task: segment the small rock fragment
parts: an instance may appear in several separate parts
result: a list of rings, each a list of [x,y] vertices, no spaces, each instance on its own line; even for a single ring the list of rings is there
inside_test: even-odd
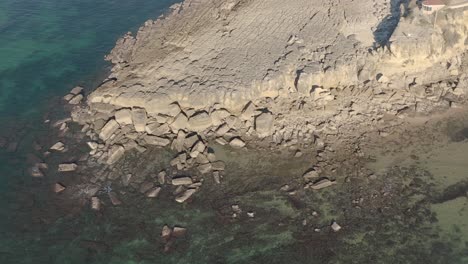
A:
[[[161,188],[160,187],[156,187],[152,189],[147,192],[146,197],[151,198],[157,198],[160,192],[161,192]]]
[[[64,164],[59,164],[58,169],[59,172],[68,172],[75,171],[77,169],[78,165],[74,163],[62,163]]]
[[[61,142],[58,142],[54,144],[50,149],[50,150],[59,151],[63,151],[65,149],[65,145]]]
[[[189,189],[187,190],[175,199],[177,202],[182,203],[189,199],[196,191],[196,189]]]
[[[176,186],[183,185],[189,185],[193,183],[193,180],[189,177],[180,177],[176,178],[173,178],[172,181],[172,185]]]
[[[340,231],[342,227],[335,221],[333,221],[331,225],[332,230],[335,232],[336,232]]]
[[[187,231],[187,229],[185,228],[175,226],[173,229],[172,234],[176,238],[185,236],[185,235]]]
[[[161,234],[161,236],[166,243],[170,238],[172,233],[172,232],[171,228],[169,226],[165,225],[162,229]]]
[[[239,138],[235,138],[231,140],[229,144],[234,148],[242,148],[246,145],[244,141]]]
[[[320,180],[311,185],[311,188],[315,190],[317,190],[332,186],[332,185],[336,184],[336,181],[332,181],[328,179],[325,178],[325,179]]]
[[[63,192],[66,188],[63,184],[59,183],[55,183],[53,189],[54,192],[57,193]]]
[[[99,198],[95,196],[93,197],[91,197],[91,209],[97,211],[99,211],[101,207],[101,202]]]

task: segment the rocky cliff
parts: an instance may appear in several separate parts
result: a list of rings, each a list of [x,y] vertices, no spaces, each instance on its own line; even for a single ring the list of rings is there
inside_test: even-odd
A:
[[[130,33],[121,39],[108,57],[114,64],[111,75],[88,99],[88,107],[75,110],[74,119],[85,124],[91,139],[102,142],[92,153],[97,160],[111,164],[117,161],[126,150],[147,145],[170,146],[180,152],[188,152],[193,160],[208,150],[194,150],[197,140],[190,139],[191,144],[183,144],[194,131],[203,143],[211,138],[220,144],[230,144],[234,147],[243,147],[246,143],[265,138],[275,146],[300,148],[312,145],[322,149],[326,142],[333,142],[365,133],[380,133],[383,137],[406,115],[417,112],[426,113],[442,108],[455,107],[464,103],[468,85],[466,52],[468,19],[468,10],[442,10],[437,17],[420,15],[418,8],[410,10],[399,21],[398,27],[389,29],[393,32],[390,44],[377,49],[374,38],[378,28],[384,28],[395,10],[403,10],[389,0],[365,0],[357,2],[352,0],[295,0],[286,2],[277,0],[189,0],[173,7],[167,16],[145,23],[134,37]],[[174,162],[182,168],[189,163],[186,156],[183,162]]]

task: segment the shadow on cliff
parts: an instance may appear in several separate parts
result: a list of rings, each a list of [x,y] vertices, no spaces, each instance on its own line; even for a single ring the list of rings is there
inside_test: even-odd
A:
[[[410,10],[409,5],[410,0],[391,0],[391,13],[384,18],[379,24],[373,34],[374,36],[374,48],[376,49],[382,47],[389,47],[389,41],[393,33],[397,27],[401,17],[405,17],[409,14]]]

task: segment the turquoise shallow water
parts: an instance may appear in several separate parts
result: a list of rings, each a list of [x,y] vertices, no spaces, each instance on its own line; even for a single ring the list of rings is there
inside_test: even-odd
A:
[[[147,19],[153,19],[163,13],[176,0],[4,0],[0,4],[0,136],[6,143],[17,142],[18,147],[16,152],[7,152],[5,148],[0,148],[0,244],[13,242],[1,239],[11,235],[7,231],[18,215],[12,214],[12,210],[18,210],[13,202],[16,198],[16,194],[22,183],[31,181],[25,173],[25,164],[33,142],[37,136],[46,134],[48,130],[42,123],[43,117],[47,111],[59,110],[57,106],[51,103],[53,99],[61,97],[75,85],[80,84],[89,88],[99,81],[105,72],[107,64],[103,61],[103,56],[110,51],[118,37],[129,31],[135,30]],[[6,253],[0,252],[0,260],[8,259]],[[21,236],[17,235],[18,248],[22,247]]]

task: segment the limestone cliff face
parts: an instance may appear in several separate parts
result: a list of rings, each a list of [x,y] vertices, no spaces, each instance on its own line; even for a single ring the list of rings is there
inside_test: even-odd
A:
[[[117,80],[100,87],[90,98],[90,102],[105,102],[121,107],[143,107],[150,113],[162,113],[170,103],[176,102],[184,107],[205,108],[219,102],[234,111],[250,100],[261,97],[275,97],[297,91],[308,94],[311,88],[310,81],[304,82],[300,75],[314,74],[313,82],[318,85],[333,86],[340,85],[343,65],[354,65],[357,58],[361,56],[373,42],[372,31],[387,12],[383,4],[385,0],[374,1],[330,0],[295,0],[286,2],[278,0],[229,0],[219,1],[201,0],[197,1],[189,0],[173,8],[172,13],[165,18],[147,22],[134,37],[128,35],[119,41],[109,58],[116,65],[112,74]]]
[[[378,28],[385,28],[390,10],[389,0],[292,0],[287,2],[276,0],[188,0],[172,8],[170,14],[155,21],[148,21],[135,36],[128,34],[121,39],[108,57],[115,65],[109,78],[89,96],[87,109],[74,112],[74,120],[87,124],[88,134],[92,140],[102,141],[102,149],[92,154],[103,162],[114,163],[126,150],[146,145],[169,146],[181,152],[180,141],[195,132],[203,138],[211,138],[221,144],[232,143],[234,147],[245,146],[243,139],[267,138],[276,145],[286,147],[315,144],[323,147],[323,141],[337,142],[337,138],[377,132],[384,135],[386,130],[397,125],[399,120],[411,113],[429,113],[434,110],[460,106],[466,102],[468,90],[468,66],[467,45],[468,10],[441,10],[437,17],[422,15],[417,9],[399,21],[388,46],[374,50],[374,37]]]

